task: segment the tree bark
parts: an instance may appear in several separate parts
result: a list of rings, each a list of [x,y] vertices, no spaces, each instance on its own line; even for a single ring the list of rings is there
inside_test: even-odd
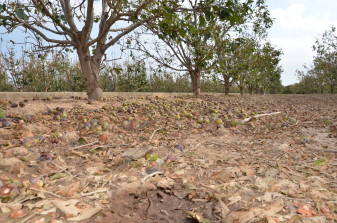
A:
[[[240,91],[240,95],[243,96],[243,92],[244,88],[243,86],[239,86]]]
[[[225,86],[224,91],[225,95],[229,95],[231,84],[230,77],[228,77],[225,75],[223,75],[224,79],[224,88]]]
[[[254,86],[250,85],[248,87],[249,94],[252,95],[253,93],[253,87]]]
[[[192,85],[193,94],[196,96],[199,96],[201,91],[200,86],[201,86],[200,81],[200,76],[201,76],[199,71],[192,71],[194,72],[190,72],[190,74]]]
[[[335,86],[330,86],[330,94],[334,94],[334,92]]]
[[[90,56],[90,55],[88,51],[89,50],[83,51],[79,49],[77,51],[81,68],[81,69],[84,79],[86,87],[87,94],[89,99],[95,100],[99,100],[101,97],[103,92],[100,83],[99,74],[101,61],[102,57],[98,56],[95,55],[95,58]]]

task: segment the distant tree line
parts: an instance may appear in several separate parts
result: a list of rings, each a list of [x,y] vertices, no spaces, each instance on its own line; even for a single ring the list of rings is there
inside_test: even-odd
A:
[[[332,94],[337,92],[337,42],[336,29],[337,28],[333,27],[329,30],[324,32],[320,38],[317,38],[315,43],[313,47],[315,54],[311,65],[304,65],[302,70],[298,70],[296,71],[299,78],[300,82],[289,86],[285,86],[284,93],[312,94],[313,93],[317,94],[328,93]]]
[[[38,52],[25,46],[17,52],[13,45],[9,45],[6,50],[0,51],[0,91],[52,92],[55,91],[85,91],[85,84],[82,77],[80,65],[71,53],[54,50],[49,50]],[[262,93],[266,92],[275,93],[280,93],[282,89],[280,78],[281,69],[279,69],[278,64],[279,56],[281,52],[272,48],[269,42],[249,54],[246,52],[239,52],[248,49],[246,45],[237,46],[233,55],[231,63],[231,70],[227,72],[230,85],[224,81],[227,77],[220,73],[207,73],[201,77],[201,90],[204,92],[214,92],[257,93]],[[104,91],[111,92],[115,91],[124,92],[192,92],[189,73],[183,74],[161,66],[148,66],[146,61],[142,60],[138,62],[135,56],[131,56],[128,61],[120,62],[104,61],[101,66],[100,75],[101,86]],[[272,61],[263,59],[269,56],[277,60],[268,66],[276,66],[277,69],[269,68],[269,70],[262,70],[267,69],[261,62]],[[276,57],[271,55],[276,52]],[[252,41],[248,39],[244,41]]]

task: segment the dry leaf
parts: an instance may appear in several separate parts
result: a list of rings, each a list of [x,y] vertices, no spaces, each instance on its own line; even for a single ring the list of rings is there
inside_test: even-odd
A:
[[[213,174],[212,174],[210,179],[213,180],[219,180],[223,182],[229,182],[231,177],[233,177],[233,175],[231,171],[227,169],[223,170],[222,170]]]
[[[60,194],[64,196],[73,196],[73,194],[79,191],[80,191],[80,182],[75,182],[77,183],[74,183],[64,187],[58,191],[59,193]]]
[[[217,202],[215,204],[213,211],[214,213],[219,215],[221,218],[221,219],[225,220],[227,215],[228,215],[230,211],[226,204],[222,201],[221,197],[215,197],[217,198]]]
[[[81,210],[75,206],[79,201],[74,199],[72,199],[67,201],[57,200],[52,200],[51,202],[66,215],[67,218],[78,216],[80,214]]]
[[[72,221],[82,221],[87,219],[91,217],[97,213],[102,209],[98,207],[94,208],[88,208],[80,211],[82,212],[77,216],[72,218],[68,218],[67,220]]]
[[[189,216],[188,217],[193,219],[200,223],[208,223],[208,221],[204,219],[203,215],[200,213],[193,211],[189,211],[185,213]]]

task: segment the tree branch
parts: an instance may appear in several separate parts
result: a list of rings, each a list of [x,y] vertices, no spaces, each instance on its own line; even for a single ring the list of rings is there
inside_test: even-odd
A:
[[[73,19],[72,13],[71,10],[70,1],[68,0],[60,0],[60,1],[62,8],[63,12],[70,27],[70,28],[76,32],[78,32],[78,30]],[[82,5],[84,3],[83,1]]]
[[[93,19],[94,15],[93,6],[94,0],[88,0],[87,9],[87,17],[85,23],[85,24],[82,30],[82,37],[81,41],[83,45],[88,42],[92,28],[93,24]],[[86,46],[88,45],[87,43]]]
[[[55,19],[55,16],[49,11],[44,2],[44,0],[32,0],[33,3],[36,8],[39,8],[41,5],[43,9],[43,13],[49,17],[53,22],[55,25],[59,26],[62,30],[68,34],[76,35],[75,33],[70,30],[68,30],[70,29]]]
[[[154,0],[148,0],[146,1],[145,1],[141,4],[139,5],[135,11],[122,13],[118,13],[118,15],[123,17],[126,16],[128,17],[133,16],[139,15],[142,10],[149,4]]]

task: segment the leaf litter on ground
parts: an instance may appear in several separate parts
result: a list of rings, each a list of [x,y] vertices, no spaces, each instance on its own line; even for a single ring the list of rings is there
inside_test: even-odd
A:
[[[217,95],[204,95],[199,98],[184,96],[174,98],[146,97],[127,98],[115,97],[102,102],[92,102],[88,104],[85,100],[61,99],[47,101],[37,100],[27,102],[25,107],[7,107],[5,117],[1,119],[0,137],[0,222],[46,222],[50,221],[113,222],[127,221],[150,222],[160,219],[176,222],[188,222],[188,217],[200,222],[250,222],[255,221],[278,222],[336,222],[337,204],[337,159],[334,151],[337,147],[337,135],[334,129],[336,122],[337,97],[333,95],[301,96],[273,95],[239,97],[241,96],[224,97]]]

